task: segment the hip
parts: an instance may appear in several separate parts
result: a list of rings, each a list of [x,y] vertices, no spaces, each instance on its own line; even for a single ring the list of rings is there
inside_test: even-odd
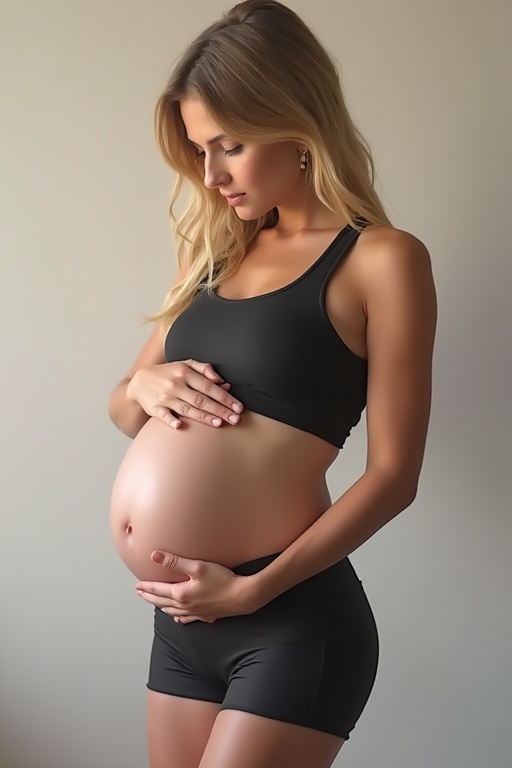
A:
[[[155,631],[163,635],[185,630],[191,641],[195,640],[222,647],[234,640],[236,644],[242,637],[246,642],[280,644],[289,644],[304,640],[319,640],[336,643],[340,651],[364,646],[378,650],[378,632],[373,612],[361,581],[348,558],[344,558],[325,570],[297,584],[251,614],[221,618],[210,624],[199,621],[184,625],[177,625],[172,618],[157,608],[155,612]],[[276,553],[245,562],[231,569],[239,575],[252,575],[265,567],[280,554]]]

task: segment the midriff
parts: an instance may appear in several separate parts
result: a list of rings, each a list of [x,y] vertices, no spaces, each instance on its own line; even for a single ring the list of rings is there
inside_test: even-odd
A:
[[[111,499],[111,526],[114,543],[123,561],[139,580],[180,580],[180,575],[168,573],[149,559],[152,551],[162,549],[184,557],[208,560],[229,567],[284,549],[300,536],[331,504],[324,474],[337,456],[338,449],[318,437],[246,409],[238,425],[215,428],[185,419],[181,428],[176,430],[151,417],[132,442],[116,476]]]

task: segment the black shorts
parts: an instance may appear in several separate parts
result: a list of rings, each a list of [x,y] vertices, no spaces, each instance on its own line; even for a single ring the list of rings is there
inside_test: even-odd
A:
[[[167,694],[219,703],[222,709],[234,709],[327,732],[348,739],[369,698],[377,672],[379,645],[375,620],[361,583],[349,560],[345,558],[331,567],[291,588],[252,614],[222,618],[210,624],[198,621],[182,625],[159,609],[155,609],[154,636],[147,688]],[[232,568],[236,574],[250,575],[262,569],[279,555],[273,554]]]

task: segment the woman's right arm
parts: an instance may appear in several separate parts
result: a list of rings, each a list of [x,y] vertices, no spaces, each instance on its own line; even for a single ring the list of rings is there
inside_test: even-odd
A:
[[[127,436],[134,438],[151,416],[159,419],[172,428],[180,428],[184,417],[217,428],[225,424],[233,425],[239,423],[243,405],[229,393],[230,383],[224,382],[209,362],[191,359],[166,363],[164,349],[164,336],[161,323],[155,328],[130,369],[111,394],[109,404],[109,415],[116,426]]]
[[[118,383],[112,392],[109,401],[109,415],[114,424],[125,434],[129,437],[134,438],[150,417],[142,407],[138,401],[128,396],[128,387],[135,373],[140,369],[147,366],[158,365],[165,363],[164,348],[164,336],[162,324],[158,323],[145,344],[131,367],[127,372],[125,377]]]
[[[165,338],[162,324],[158,323],[125,376],[116,386],[112,392],[109,401],[109,415],[114,424],[125,434],[129,437],[134,438],[150,417],[137,400],[127,392],[133,377],[138,370],[147,366],[165,364],[164,342]],[[171,286],[177,285],[186,275],[186,267],[182,267],[178,272]]]
[[[129,437],[134,438],[152,415],[160,419],[173,428],[180,428],[182,416],[218,428],[224,423],[232,425],[239,422],[243,405],[229,394],[230,384],[224,381],[208,362],[191,360],[166,363],[164,348],[165,337],[163,324],[159,322],[154,328],[150,336],[124,378],[116,385],[109,399],[109,415],[114,424]],[[179,273],[176,282],[182,279],[183,273]]]

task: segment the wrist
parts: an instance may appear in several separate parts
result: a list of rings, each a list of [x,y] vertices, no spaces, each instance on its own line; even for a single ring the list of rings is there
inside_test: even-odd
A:
[[[126,388],[126,398],[131,402],[139,403],[136,396],[135,391],[137,376],[138,370],[128,382]]]
[[[241,609],[240,613],[249,614],[255,612],[264,606],[268,601],[265,597],[264,591],[262,587],[262,583],[258,573],[247,576],[241,576],[239,595],[240,605]]]

